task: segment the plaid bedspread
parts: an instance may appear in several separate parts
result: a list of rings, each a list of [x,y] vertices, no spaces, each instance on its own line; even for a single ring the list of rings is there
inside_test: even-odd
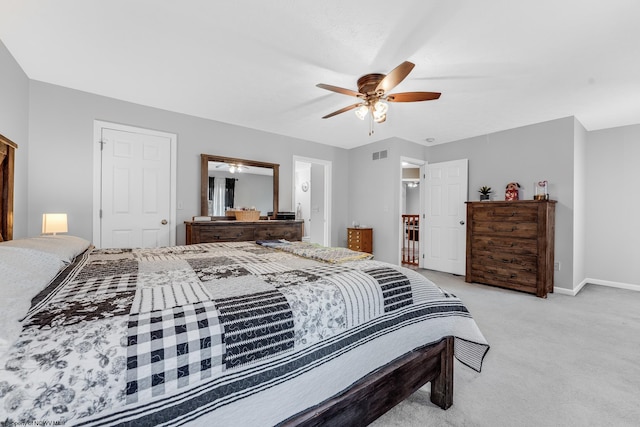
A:
[[[238,242],[145,249],[109,249],[88,251],[71,264],[34,300],[19,340],[0,363],[0,420],[10,422],[57,421],[77,425],[109,425],[127,423],[138,425],[180,424],[265,391],[288,380],[296,379],[377,338],[429,320],[440,329],[428,337],[457,336],[456,357],[478,371],[489,346],[461,302],[413,271],[372,260],[328,264],[247,242]]]

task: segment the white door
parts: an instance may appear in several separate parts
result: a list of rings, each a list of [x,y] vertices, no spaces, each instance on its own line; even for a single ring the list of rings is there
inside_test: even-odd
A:
[[[424,268],[461,275],[465,275],[466,263],[466,207],[465,203],[468,199],[468,159],[463,159],[447,162],[428,164],[426,176],[426,196],[425,223],[420,225],[425,231],[425,252]]]
[[[151,131],[114,129],[106,127],[101,127],[101,183],[99,240],[101,248],[120,247],[125,248],[166,246],[175,244],[175,209],[172,208],[175,190],[175,183],[173,179],[173,155],[172,137]]]

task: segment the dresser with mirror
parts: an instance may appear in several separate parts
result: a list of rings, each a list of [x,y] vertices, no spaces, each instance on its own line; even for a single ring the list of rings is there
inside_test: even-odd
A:
[[[279,194],[279,164],[206,154],[201,154],[200,216],[195,220],[186,222],[186,244],[238,241],[284,239],[298,241],[302,239],[303,231],[303,220],[278,220]],[[237,210],[251,210],[260,211],[259,219],[254,221],[240,221],[235,219]]]

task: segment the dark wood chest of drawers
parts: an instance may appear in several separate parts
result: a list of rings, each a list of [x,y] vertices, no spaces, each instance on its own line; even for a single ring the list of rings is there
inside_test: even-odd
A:
[[[549,292],[553,292],[554,270],[555,201],[535,201],[524,200],[504,202],[485,201],[481,202],[467,202],[467,232],[466,281],[488,284],[531,293],[544,298]]]
[[[303,221],[293,220],[274,220],[250,222],[232,221],[185,221],[186,229],[186,244],[239,241],[284,239],[294,241],[300,241],[302,237],[302,233]]]
[[[347,238],[348,248],[352,250],[357,251],[363,252],[372,253],[372,228],[347,228]]]

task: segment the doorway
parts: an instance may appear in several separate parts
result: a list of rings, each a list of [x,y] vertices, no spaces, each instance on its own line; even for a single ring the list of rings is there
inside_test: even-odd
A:
[[[400,231],[400,260],[399,264],[408,267],[418,267],[422,268],[424,259],[422,255],[424,251],[422,248],[424,240],[421,236],[422,230],[421,226],[421,221],[424,217],[424,205],[423,192],[426,161],[422,160],[400,157],[401,164]]]
[[[325,246],[331,246],[330,232],[331,214],[331,161],[294,156],[293,161],[294,165],[293,170],[294,175],[292,180],[293,186],[292,192],[293,210],[296,214],[296,219],[304,220],[303,240]]]
[[[152,247],[176,245],[176,135],[162,132],[99,121],[94,121],[94,165],[93,242],[97,248],[122,247],[127,248],[140,247]]]

